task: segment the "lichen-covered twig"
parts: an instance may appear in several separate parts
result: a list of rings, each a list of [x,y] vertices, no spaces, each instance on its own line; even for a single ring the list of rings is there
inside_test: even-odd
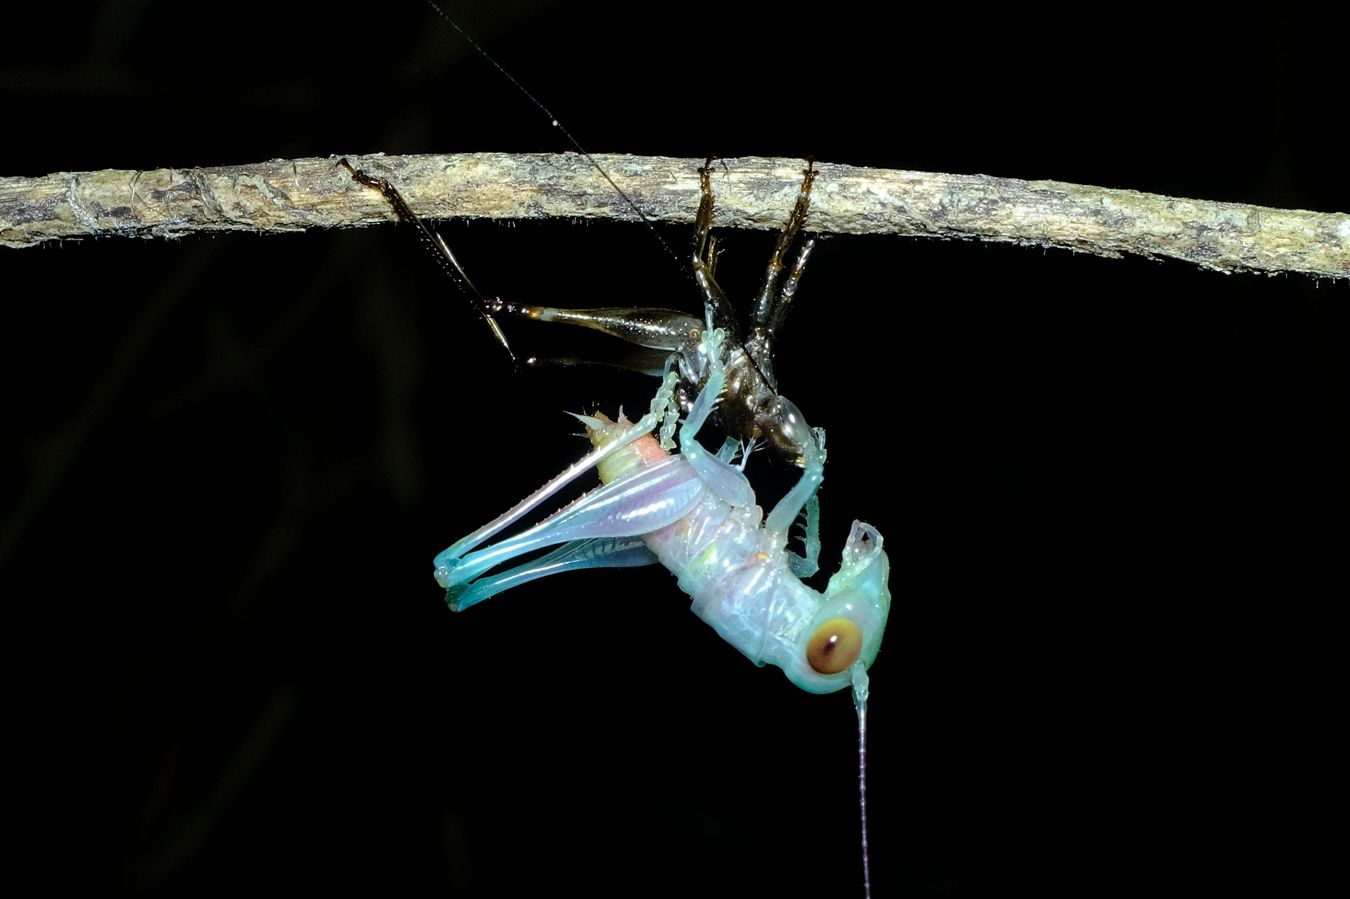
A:
[[[819,163],[808,227],[821,233],[878,234],[1001,241],[1116,257],[1125,253],[1177,259],[1221,272],[1296,272],[1319,277],[1350,278],[1350,216],[1164,196],[1057,182],[886,170]],[[34,178],[0,178],[0,246],[23,247],[47,241],[97,236],[171,237],[218,230],[284,231],[355,226],[393,219],[394,215],[379,193],[354,182],[332,159],[296,159],[230,167],[63,173]],[[351,156],[352,164],[393,180],[417,214],[430,218],[636,218],[633,212],[585,159],[574,154],[547,155],[482,153],[441,156]],[[737,158],[719,161],[716,179],[718,226],[777,229],[801,182],[802,159]],[[614,155],[595,158],[652,220],[692,223],[699,200],[698,160]]]

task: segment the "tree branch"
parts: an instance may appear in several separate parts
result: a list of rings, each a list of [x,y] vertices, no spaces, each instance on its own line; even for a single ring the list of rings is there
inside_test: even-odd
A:
[[[1170,197],[1057,182],[872,169],[820,163],[809,220],[810,229],[821,233],[880,234],[1009,242],[1117,257],[1123,254],[1173,258],[1221,272],[1297,272],[1319,277],[1350,278],[1350,216]],[[95,236],[172,237],[203,231],[246,230],[264,232],[358,226],[395,218],[379,193],[356,183],[331,159],[296,159],[233,167],[63,173],[35,178],[0,178],[0,246],[25,247],[47,241]],[[633,212],[585,159],[574,154],[542,155],[484,153],[442,156],[352,156],[352,164],[393,180],[417,214],[430,218],[473,217],[516,219],[564,217],[634,220]],[[741,158],[716,163],[717,225],[776,230],[800,187],[802,160]],[[692,223],[698,203],[698,160],[607,155],[596,159],[652,220]]]

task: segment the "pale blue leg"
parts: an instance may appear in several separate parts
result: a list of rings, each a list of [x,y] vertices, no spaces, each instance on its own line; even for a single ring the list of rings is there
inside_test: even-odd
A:
[[[799,578],[806,578],[816,573],[819,569],[819,556],[821,549],[821,543],[819,537],[819,500],[818,493],[812,493],[802,511],[805,522],[803,538],[804,554],[800,555],[789,549],[788,553],[790,570]]]
[[[648,433],[668,415],[673,403],[678,377],[674,372],[668,372],[652,401],[649,412],[620,437],[601,447],[596,448],[502,515],[453,544],[438,556],[438,560],[460,558],[504,529],[520,521],[543,502],[590,469],[611,453]]]
[[[755,502],[754,492],[743,472],[723,458],[721,454],[711,454],[696,440],[697,434],[713,410],[724,386],[725,375],[722,363],[722,348],[727,336],[719,329],[712,329],[705,334],[703,348],[709,361],[707,379],[680,428],[680,453],[695,470],[708,489],[721,500],[736,508],[751,506]]]
[[[678,456],[669,456],[628,476],[604,485],[578,499],[551,516],[514,536],[458,557],[449,548],[437,556],[434,563],[437,581],[453,596],[491,570],[522,555],[562,543],[599,538],[634,537],[653,532],[673,523],[685,514],[702,493],[704,486],[697,473]]]
[[[728,435],[717,454],[718,459],[743,471],[750,455],[751,448],[747,448],[744,442]]]
[[[656,563],[658,559],[645,544],[640,536],[617,538],[595,538],[570,542],[535,560],[502,573],[479,579],[460,590],[447,592],[447,601],[453,611],[461,611],[496,594],[536,579],[566,571],[607,567],[636,567]]]
[[[589,493],[517,535],[477,549],[502,530],[517,523],[541,503],[612,452],[648,433],[677,407],[673,401],[677,376],[670,372],[653,399],[648,413],[618,438],[593,451],[503,515],[449,547],[435,558],[435,578],[447,591],[447,601],[458,610],[517,584],[559,571],[582,567],[638,564],[634,559],[648,560],[629,539],[664,528],[684,515],[706,488],[696,471],[680,456],[668,457]],[[561,542],[569,545],[548,556],[483,580],[483,575],[517,557]],[[597,541],[610,541],[605,552]]]
[[[816,565],[819,552],[818,527],[818,510],[814,534],[811,520],[812,514],[808,504],[814,497],[822,481],[825,460],[824,431],[815,427],[813,446],[808,447],[802,477],[794,486],[775,506],[765,521],[765,530],[771,534],[779,535],[786,546],[791,527],[803,510],[807,509],[808,529],[806,547],[807,556],[803,557],[803,564]]]

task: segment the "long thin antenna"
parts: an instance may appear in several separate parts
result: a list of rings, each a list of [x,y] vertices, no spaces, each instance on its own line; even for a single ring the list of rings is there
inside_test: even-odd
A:
[[[465,30],[434,0],[424,1],[471,47],[506,79],[529,101],[547,117],[553,127],[558,129],[578,154],[582,156],[604,179],[633,211],[657,239],[666,253],[684,273],[689,274],[689,268],[663,238],[653,222],[629,195],[618,186],[607,172],[580,143],[544,103],[532,93]]]
[[[853,698],[857,712],[858,728],[859,791],[861,830],[861,841],[863,872],[864,899],[871,899],[870,882],[870,861],[868,837],[866,790],[866,723],[867,703],[869,695],[869,679],[864,665],[860,660],[854,663],[851,672]]]

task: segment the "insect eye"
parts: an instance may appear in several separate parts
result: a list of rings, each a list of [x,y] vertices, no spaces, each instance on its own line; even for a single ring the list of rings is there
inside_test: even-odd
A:
[[[825,620],[809,640],[806,650],[806,657],[810,667],[820,674],[835,674],[847,670],[858,658],[862,645],[862,634],[860,628],[852,621],[842,618]]]

